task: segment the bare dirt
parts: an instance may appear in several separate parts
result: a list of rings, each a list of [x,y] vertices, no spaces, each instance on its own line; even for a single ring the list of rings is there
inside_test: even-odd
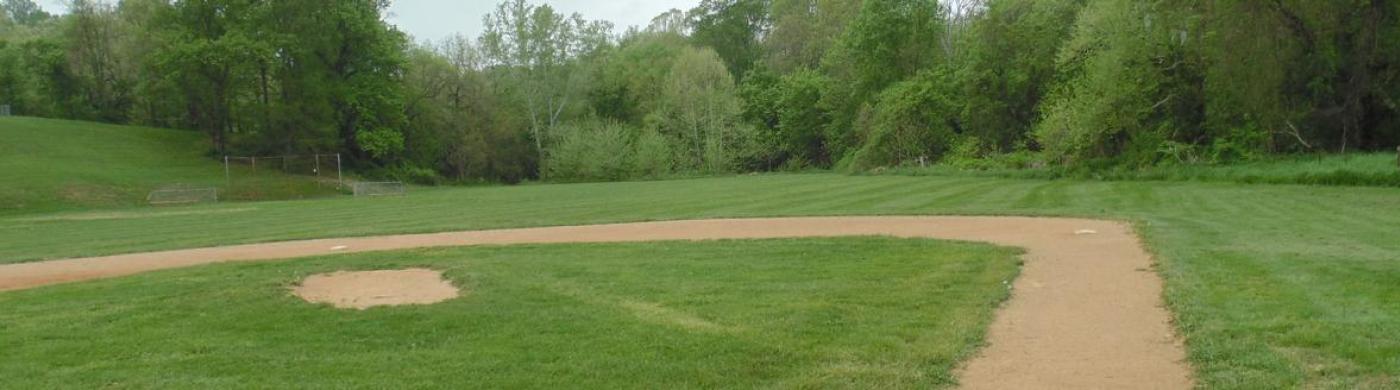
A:
[[[1183,349],[1174,336],[1169,313],[1162,306],[1162,285],[1152,261],[1129,226],[1120,222],[1080,219],[1011,217],[815,217],[805,218],[737,219],[655,222],[589,226],[535,228],[313,240],[181,250],[8,265],[0,265],[0,292],[218,262],[281,259],[318,255],[414,248],[497,244],[624,242],[675,240],[743,239],[880,235],[977,241],[1026,248],[1025,263],[1010,300],[998,311],[988,333],[988,344],[958,372],[963,389],[1032,389],[1049,388],[1082,389],[1130,388],[1137,389],[1185,389],[1193,386]]]
[[[293,294],[309,302],[329,304],[337,308],[362,309],[379,306],[419,305],[439,303],[459,296],[459,290],[443,277],[441,272],[428,269],[415,268],[399,270],[358,271],[354,272],[342,271],[332,273],[313,275],[305,279],[292,289]]]

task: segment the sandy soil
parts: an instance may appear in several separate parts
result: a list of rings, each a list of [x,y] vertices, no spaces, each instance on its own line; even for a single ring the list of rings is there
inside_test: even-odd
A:
[[[8,265],[0,265],[0,291],[103,278],[217,262],[280,259],[317,255],[411,248],[495,244],[613,242],[880,235],[979,241],[1026,248],[1025,264],[1014,286],[1013,297],[1000,309],[989,331],[987,346],[958,372],[964,389],[1108,388],[1183,389],[1193,386],[1183,349],[1177,342],[1161,299],[1162,285],[1147,254],[1129,226],[1117,222],[1077,219],[1006,217],[817,217],[811,218],[732,219],[496,230],[299,241],[183,250]]]
[[[415,269],[364,271],[350,272],[344,271],[309,276],[292,289],[294,295],[313,303],[325,303],[339,308],[362,309],[378,306],[414,305],[439,303],[457,297],[460,291],[444,278],[441,272],[429,269],[413,268]]]

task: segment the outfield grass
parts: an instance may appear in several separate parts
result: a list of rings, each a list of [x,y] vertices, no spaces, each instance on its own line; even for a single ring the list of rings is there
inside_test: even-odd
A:
[[[220,265],[148,274],[126,278],[0,294],[0,388],[298,388],[337,387],[396,388],[408,383],[447,388],[935,388],[952,384],[952,368],[979,345],[994,308],[1007,296],[1006,283],[1016,274],[1019,251],[980,244],[885,238],[817,239],[453,248],[336,256],[286,262]],[[306,303],[289,295],[288,287],[307,275],[344,269],[388,269],[407,267],[437,268],[466,291],[462,297],[437,305],[344,310]]]
[[[0,215],[98,208],[126,207],[145,204],[146,195],[153,189],[174,185],[219,188],[222,196],[237,199],[290,199],[321,196],[335,193],[334,189],[318,185],[311,179],[237,167],[232,172],[235,180],[227,180],[223,165],[205,154],[211,149],[206,137],[198,132],[24,117],[0,117],[0,181]]]
[[[1290,184],[1340,186],[1400,187],[1400,169],[1397,165],[1397,155],[1393,152],[1374,153],[1326,154],[1270,157],[1259,160],[1226,164],[1174,164],[1145,168],[1117,166],[1097,167],[1052,167],[1032,169],[962,169],[941,165],[926,167],[903,167],[882,171],[882,174],[891,174],[915,176],[972,176],[1029,179],[1057,179],[1066,178],[1117,181],[1186,181],[1229,182],[1251,184]]]
[[[1158,256],[1166,283],[1166,298],[1188,343],[1188,352],[1199,381],[1207,387],[1395,388],[1400,385],[1400,267],[1400,190],[1385,188],[1248,185],[1226,183],[1057,181],[962,177],[851,176],[814,174],[806,175],[767,175],[657,182],[434,189],[415,192],[404,198],[350,199],[229,204],[171,209],[134,209],[121,212],[84,212],[0,218],[0,259],[10,262],[49,258],[316,237],[668,219],[802,215],[911,214],[985,214],[1058,215],[1124,219],[1136,222],[1151,250]]]

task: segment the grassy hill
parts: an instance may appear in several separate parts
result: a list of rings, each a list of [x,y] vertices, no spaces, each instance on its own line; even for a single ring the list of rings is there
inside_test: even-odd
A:
[[[254,187],[261,187],[260,196],[277,199],[294,198],[322,192],[309,180],[266,172],[255,174],[240,171],[234,188],[228,188],[222,164],[206,155],[209,148],[207,138],[196,132],[177,130],[22,117],[0,117],[0,195],[0,214],[28,213],[60,210],[142,205],[150,190],[164,186],[181,185],[221,187],[221,196],[248,197]]]

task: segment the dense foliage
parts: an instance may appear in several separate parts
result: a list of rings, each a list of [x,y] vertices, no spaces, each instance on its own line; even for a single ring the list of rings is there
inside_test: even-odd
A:
[[[680,174],[814,168],[860,169],[931,164],[993,168],[1007,160],[1019,166],[1138,167],[1250,160],[1273,154],[1390,150],[1400,141],[1400,5],[1394,1],[1073,0],[703,0],[695,9],[667,11],[648,25],[615,32],[615,26],[518,0],[506,0],[484,18],[485,34],[418,44],[383,20],[388,0],[313,0],[290,2],[254,0],[76,0],[65,15],[49,15],[29,0],[0,0],[0,101],[17,114],[191,129],[208,134],[210,155],[340,153],[361,170],[423,181],[620,180]]]

